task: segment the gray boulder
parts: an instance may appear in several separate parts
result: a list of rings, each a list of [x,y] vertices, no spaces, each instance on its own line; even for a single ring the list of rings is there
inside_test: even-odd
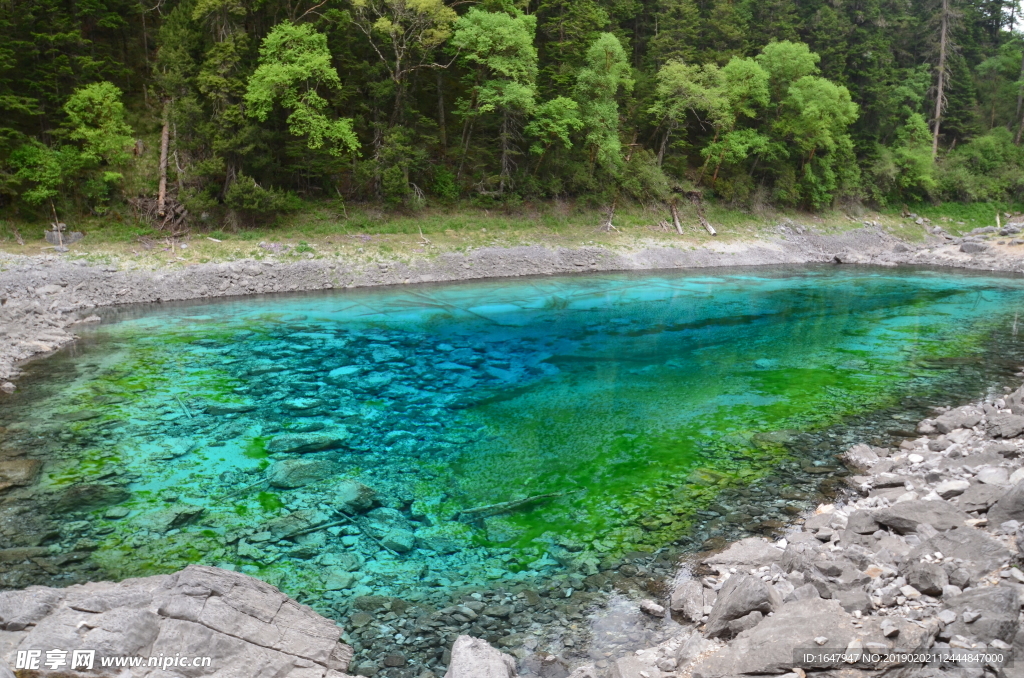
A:
[[[704,634],[708,639],[728,635],[729,623],[756,611],[765,615],[782,607],[782,599],[774,588],[760,579],[749,575],[738,574],[730,577],[720,591],[708,619]]]
[[[969,581],[976,581],[983,575],[996,569],[1009,560],[1011,554],[1007,549],[981,531],[964,526],[935,535],[914,548],[908,555],[908,560],[917,561],[924,555],[939,552],[949,558],[963,560],[961,567],[969,574]],[[950,582],[960,586],[958,582]]]
[[[838,601],[814,598],[787,603],[772,616],[765,619],[755,627],[740,634],[721,651],[707,657],[695,665],[692,671],[693,678],[731,678],[748,674],[781,674],[790,672],[794,665],[794,650],[822,648],[840,652],[846,649],[853,640],[860,640],[863,644],[878,643],[891,648],[880,627],[882,622],[875,617],[857,621],[860,626],[854,626],[854,618],[842,609]],[[930,646],[938,627],[928,625],[922,626],[899,618],[888,618],[898,629],[899,647],[912,650]],[[834,664],[816,664],[812,662],[800,664],[805,669],[833,668]],[[814,639],[821,637],[826,639],[825,646],[819,646]]]
[[[935,419],[935,428],[941,433],[946,434],[958,428],[970,428],[981,422],[982,414],[976,410],[970,407],[961,407],[945,413]]]
[[[76,485],[69,487],[58,501],[55,508],[60,512],[88,511],[124,502],[131,497],[130,491],[124,487],[117,485],[97,483]]]
[[[965,241],[960,246],[960,251],[964,253],[972,254],[984,252],[990,248],[990,245],[986,243],[973,241]]]
[[[960,509],[967,512],[976,511],[988,511],[993,504],[1006,493],[1006,488],[1000,486],[980,484],[980,483],[968,487],[958,499],[958,505]]]
[[[1019,415],[1024,415],[1024,385],[1012,393],[1004,398],[1007,408],[1011,410],[1012,414]]]
[[[269,483],[272,487],[283,489],[292,489],[304,486],[327,477],[331,472],[331,465],[329,461],[318,459],[311,460],[287,459],[273,464],[267,471],[267,476]]]
[[[1000,525],[1004,522],[1011,520],[1016,520],[1024,523],[1024,480],[1007,492],[989,509],[988,520],[990,525]]]
[[[848,449],[844,454],[843,458],[850,467],[859,470],[867,470],[880,460],[879,456],[871,447],[865,444],[857,444]]]
[[[889,527],[900,534],[916,532],[921,524],[927,524],[939,531],[943,531],[963,526],[970,516],[944,501],[913,500],[898,503],[889,508],[876,511],[875,518],[878,523]]]
[[[739,540],[721,552],[708,557],[703,561],[708,565],[719,569],[732,567],[749,569],[764,566],[768,566],[781,560],[784,551],[760,538],[751,537]]]
[[[451,649],[451,660],[444,678],[517,678],[517,673],[515,659],[509,655],[502,653],[484,640],[461,635],[456,640]]]
[[[1012,644],[1018,632],[1018,618],[1021,602],[1018,592],[1012,587],[996,586],[992,587],[977,588],[945,601],[947,606],[957,614],[957,620],[946,630],[951,634],[973,637],[987,644],[996,639]],[[980,616],[970,623],[965,623],[963,613],[968,611],[979,612]]]
[[[870,534],[878,530],[879,525],[872,511],[860,510],[855,510],[849,515],[846,529],[858,534]]]
[[[994,437],[999,438],[1013,438],[1019,436],[1024,430],[1024,416],[1013,414],[995,414],[990,419],[988,429],[990,434]]]
[[[940,565],[915,561],[906,571],[907,583],[922,593],[933,596],[941,596],[943,589],[949,582],[947,573]]]
[[[700,581],[695,579],[691,579],[680,584],[673,590],[670,600],[670,610],[684,619],[691,622],[699,622],[703,615],[703,610],[706,604],[705,590]]]
[[[0,593],[0,625],[6,630],[0,658],[11,663],[19,650],[96,650],[96,667],[102,657],[126,655],[211,656],[210,667],[177,668],[175,675],[221,678],[247,678],[258,674],[294,678],[341,678],[353,653],[350,647],[339,642],[341,631],[335,623],[288,598],[275,587],[239,573],[194,565],[174,574],[114,582],[98,582],[58,589],[39,587]],[[42,671],[41,675],[66,674],[67,667]]]

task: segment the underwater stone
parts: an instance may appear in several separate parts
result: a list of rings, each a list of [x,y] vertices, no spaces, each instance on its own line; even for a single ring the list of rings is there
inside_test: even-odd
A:
[[[243,403],[214,403],[206,406],[205,413],[212,415],[218,415],[235,414],[249,412],[256,409],[255,405]]]
[[[358,387],[368,391],[375,392],[380,390],[391,384],[394,379],[394,375],[389,372],[380,372],[368,375],[358,380],[357,383]]]
[[[130,498],[131,494],[126,488],[117,485],[95,484],[83,484],[73,486],[67,489],[56,505],[56,510],[60,512],[81,511],[87,511],[123,502]]]
[[[169,530],[179,528],[195,520],[205,513],[205,508],[198,506],[183,505],[158,511],[140,516],[133,520],[132,524],[144,529],[148,529],[155,532],[165,532]]]
[[[268,470],[267,475],[269,482],[272,487],[283,489],[292,489],[301,487],[326,477],[331,471],[331,463],[325,460],[294,460],[290,459],[274,463]]]
[[[15,460],[0,461],[0,491],[15,486],[29,485],[34,481],[42,464],[41,460],[31,459],[13,459]]]
[[[323,406],[325,403],[322,399],[316,398],[296,398],[283,401],[283,407],[286,409],[296,411],[307,410]]]
[[[399,528],[395,528],[388,531],[381,539],[381,543],[384,547],[400,553],[405,553],[410,551],[415,547],[416,539],[414,533],[408,530]]]
[[[347,512],[360,512],[368,510],[374,503],[377,493],[374,489],[354,480],[344,480],[339,483],[335,492],[335,500],[339,508]]]
[[[320,523],[326,522],[327,516],[321,512],[313,510],[299,510],[267,521],[263,526],[265,530],[270,532],[275,539],[281,539]]]
[[[349,439],[350,433],[343,427],[337,427],[328,433],[318,434],[287,434],[273,438],[266,446],[267,451],[271,453],[305,453],[335,449],[342,446],[345,440]]]

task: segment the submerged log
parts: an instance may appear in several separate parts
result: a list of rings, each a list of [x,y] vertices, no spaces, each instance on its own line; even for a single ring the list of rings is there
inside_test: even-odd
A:
[[[523,499],[509,501],[467,509],[460,512],[457,516],[457,520],[468,523],[475,522],[485,518],[509,512],[540,501],[557,498],[567,494],[562,492],[556,492],[531,496]]]

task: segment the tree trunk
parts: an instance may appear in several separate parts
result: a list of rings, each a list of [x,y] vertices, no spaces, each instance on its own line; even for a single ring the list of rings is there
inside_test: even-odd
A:
[[[1017,97],[1017,102],[1015,120],[1019,121],[1014,143],[1020,146],[1022,135],[1024,131],[1024,84],[1022,84]],[[1021,82],[1024,83],[1024,58],[1022,58],[1020,77]]]
[[[945,66],[947,45],[947,36],[949,25],[949,0],[942,0],[942,5],[940,21],[940,46],[938,68],[938,75],[936,99],[932,154],[933,159],[937,156],[942,114],[944,107]]]
[[[673,120],[667,128],[658,152],[657,159],[657,163],[660,168],[662,166],[668,143],[676,124]]]
[[[510,154],[509,147],[510,125],[509,115],[507,110],[503,111],[500,135],[501,154],[500,163],[500,175],[499,194],[503,195],[507,180],[510,175]]]
[[[166,216],[166,204],[167,172],[169,139],[170,133],[169,116],[170,101],[166,101],[164,105],[159,164],[159,179],[157,209],[157,213],[158,217],[162,218]]]
[[[447,149],[447,141],[445,112],[443,90],[443,73],[441,69],[436,69],[436,79],[438,103],[438,116],[439,134],[442,151],[442,156],[446,155]]]

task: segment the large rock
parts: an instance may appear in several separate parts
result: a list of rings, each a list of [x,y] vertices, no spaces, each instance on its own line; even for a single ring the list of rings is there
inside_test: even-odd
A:
[[[1018,632],[1018,617],[1021,601],[1015,588],[1004,586],[994,586],[974,589],[945,601],[947,606],[959,615],[957,619],[947,630],[952,634],[973,637],[988,644],[995,639],[1012,644]],[[970,623],[965,623],[963,615],[965,611],[981,612],[979,617]]]
[[[31,484],[35,479],[42,465],[41,461],[34,459],[16,459],[12,460],[0,461],[0,491],[13,486],[22,486]]]
[[[973,582],[981,576],[998,568],[1010,559],[1011,555],[1007,549],[981,531],[964,526],[933,536],[913,549],[908,556],[908,560],[917,561],[925,555],[940,552],[946,557],[963,561],[962,567],[969,572]]]
[[[863,471],[868,469],[880,460],[879,456],[871,447],[865,444],[857,444],[848,449],[843,456],[846,463],[855,469]]]
[[[753,576],[738,574],[730,577],[723,586],[709,615],[704,634],[708,639],[728,635],[730,622],[756,611],[765,615],[782,607],[782,599],[774,587]]]
[[[346,479],[337,484],[334,495],[336,504],[340,510],[350,513],[354,513],[366,511],[373,506],[377,493],[374,489],[354,480]]]
[[[708,565],[719,569],[736,567],[747,569],[764,566],[768,566],[781,560],[784,551],[762,539],[752,537],[739,540],[721,552],[707,557],[704,562]]]
[[[705,588],[698,579],[690,579],[676,586],[671,595],[670,602],[670,608],[672,612],[691,622],[699,622],[703,615],[704,606],[710,604],[705,594]]]
[[[341,678],[353,653],[350,647],[339,642],[341,631],[336,624],[289,598],[272,586],[239,573],[194,565],[174,574],[127,580],[119,583],[99,582],[58,589],[39,587],[0,593],[0,627],[6,631],[0,657],[12,664],[18,651],[59,649],[69,651],[96,650],[95,665],[98,669],[102,657],[117,656],[211,657],[210,667],[176,667],[172,675],[223,678],[249,678],[253,676],[274,676],[284,678]],[[70,665],[51,670],[43,668],[39,675],[65,674]]]
[[[346,429],[339,427],[328,432],[300,434],[288,434],[277,436],[267,443],[266,450],[271,453],[306,453],[341,448],[350,435]]]
[[[1006,521],[1013,520],[1024,522],[1024,480],[1006,492],[988,511],[988,522],[992,525],[999,525]]]
[[[1019,436],[1024,430],[1024,416],[1013,414],[995,414],[990,419],[988,429],[990,434],[994,437],[1001,438],[1013,438]]]
[[[693,678],[730,678],[747,674],[780,674],[790,672],[794,664],[794,650],[800,649],[842,652],[855,640],[860,640],[862,644],[875,643],[891,648],[880,628],[881,620],[877,618],[857,620],[843,610],[838,601],[813,598],[787,603],[772,616],[767,618],[755,627],[740,634],[722,650],[702,660],[692,670]],[[898,648],[910,650],[920,649],[930,645],[937,629],[930,625],[921,626],[903,619],[887,617],[897,626]],[[835,663],[799,663],[805,669],[835,668]],[[814,638],[826,638],[824,645],[819,646]]]
[[[970,428],[981,422],[982,414],[973,408],[968,406],[955,409],[945,413],[936,418],[935,423],[935,428],[941,433],[946,434],[958,428]]]
[[[876,511],[874,515],[875,519],[878,523],[889,527],[901,534],[916,532],[921,524],[927,524],[939,531],[943,531],[963,526],[970,516],[944,501],[913,500],[898,503],[889,508]]]
[[[55,508],[61,512],[88,511],[120,503],[130,498],[131,494],[127,489],[121,486],[98,483],[92,484],[82,484],[69,487],[58,501]]]
[[[945,586],[949,583],[948,576],[944,569],[939,565],[930,563],[916,562],[911,565],[906,573],[907,583],[922,593],[934,596],[940,596]]]
[[[976,511],[986,511],[1000,498],[1006,493],[1006,488],[1000,486],[980,484],[980,483],[968,487],[959,498],[957,503],[960,509],[967,512]]]
[[[322,479],[331,474],[331,463],[326,460],[316,459],[312,460],[288,459],[273,464],[267,471],[268,483],[273,487],[283,489],[292,489],[304,486]]]
[[[516,678],[517,674],[515,659],[509,655],[502,653],[484,640],[462,635],[457,638],[451,649],[451,660],[444,678]]]

